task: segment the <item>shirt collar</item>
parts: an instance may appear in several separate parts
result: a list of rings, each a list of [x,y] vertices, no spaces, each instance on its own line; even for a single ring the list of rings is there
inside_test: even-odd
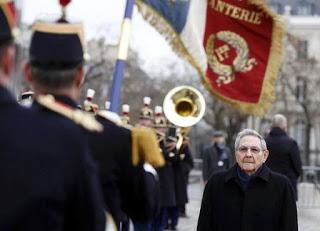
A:
[[[257,171],[253,176],[252,174],[252,179],[261,179],[267,182],[269,181],[270,175],[270,170],[264,163]],[[238,164],[235,164],[232,168],[228,170],[225,178],[225,182],[227,182],[231,180],[234,180],[238,178],[237,167],[238,169]]]

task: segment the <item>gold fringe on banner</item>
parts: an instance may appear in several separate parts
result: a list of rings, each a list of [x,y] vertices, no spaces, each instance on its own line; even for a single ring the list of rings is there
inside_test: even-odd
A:
[[[181,57],[185,58],[198,72],[205,87],[214,95],[224,102],[238,109],[247,114],[251,114],[261,116],[265,113],[272,104],[275,98],[275,86],[279,68],[280,68],[282,58],[283,42],[283,37],[285,33],[285,29],[280,17],[269,9],[264,0],[246,0],[251,4],[255,5],[267,15],[269,15],[273,20],[272,42],[270,50],[269,60],[267,66],[259,101],[258,103],[248,103],[228,98],[214,91],[211,87],[210,82],[206,75],[205,70],[202,70],[199,64],[189,52],[181,40],[179,35],[172,27],[168,21],[149,5],[142,0],[135,0],[139,11],[146,20],[167,40],[174,51]]]

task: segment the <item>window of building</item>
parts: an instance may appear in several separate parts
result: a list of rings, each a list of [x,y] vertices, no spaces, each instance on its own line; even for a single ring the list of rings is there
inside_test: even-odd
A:
[[[298,4],[297,13],[299,15],[314,15],[315,11],[315,7],[314,3],[311,3],[306,1],[302,1]]]
[[[297,77],[296,88],[296,97],[299,102],[304,102],[306,98],[307,84],[306,77],[299,76]]]

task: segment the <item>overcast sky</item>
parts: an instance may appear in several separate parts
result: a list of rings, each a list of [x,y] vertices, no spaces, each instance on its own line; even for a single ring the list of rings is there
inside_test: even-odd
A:
[[[72,0],[68,7],[68,18],[72,21],[80,21],[84,22],[86,37],[87,39],[104,36],[109,43],[117,43],[120,33],[122,19],[124,14],[125,0]],[[135,50],[137,50],[146,70],[151,74],[159,72],[168,72],[166,67],[173,62],[178,64],[175,66],[183,72],[184,67],[181,60],[174,55],[171,49],[166,42],[149,24],[144,21],[142,17],[135,8],[133,16],[131,38],[130,46]],[[22,21],[25,23],[30,24],[36,19],[49,17],[50,18],[60,15],[60,11],[59,0],[18,0],[17,4],[22,6]]]

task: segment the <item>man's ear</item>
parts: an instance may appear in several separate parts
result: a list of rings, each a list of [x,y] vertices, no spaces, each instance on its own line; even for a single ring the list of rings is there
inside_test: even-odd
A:
[[[269,152],[270,151],[267,150],[263,151],[264,159],[263,163],[264,162],[267,160],[267,159],[269,155]]]
[[[84,82],[85,76],[84,69],[83,65],[81,66],[77,69],[77,75],[75,81],[76,87],[80,89],[82,85]]]
[[[30,64],[27,62],[23,64],[23,67],[22,67],[25,80],[29,83],[32,83],[33,81],[32,75],[31,68]]]

